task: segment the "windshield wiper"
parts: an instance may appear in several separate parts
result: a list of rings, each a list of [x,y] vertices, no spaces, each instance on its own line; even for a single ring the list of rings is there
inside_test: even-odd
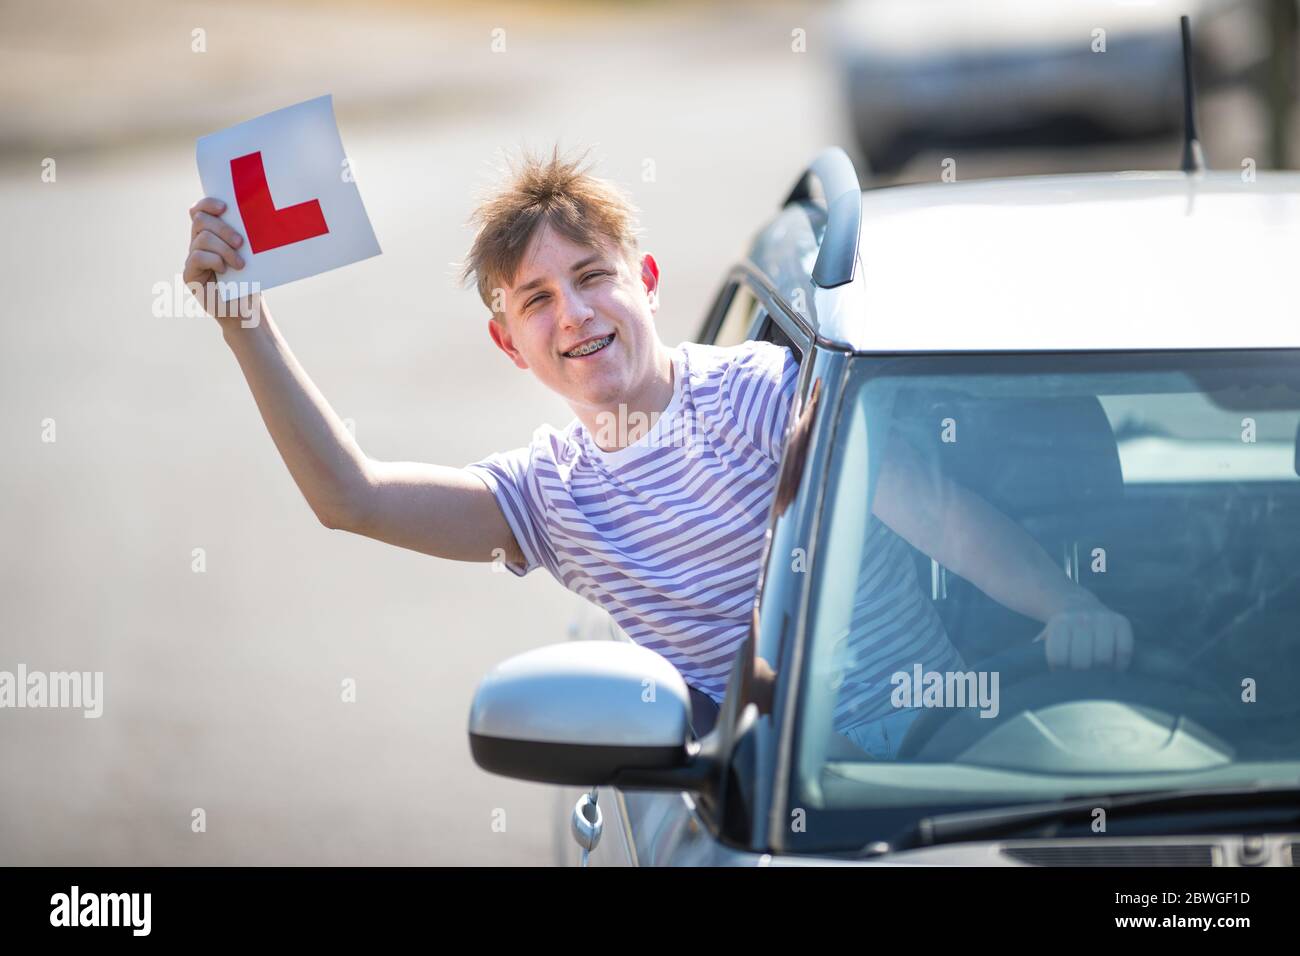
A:
[[[1075,798],[1052,803],[1025,804],[986,810],[977,810],[923,818],[888,843],[874,842],[863,849],[862,856],[875,856],[906,849],[1008,835],[1043,824],[1091,822],[1095,810],[1102,807],[1107,813],[1138,810],[1141,816],[1163,812],[1196,812],[1250,808],[1282,807],[1300,813],[1300,785],[1153,791]]]

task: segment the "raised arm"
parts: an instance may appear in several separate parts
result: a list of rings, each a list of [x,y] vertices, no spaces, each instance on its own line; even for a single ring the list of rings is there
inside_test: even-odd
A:
[[[243,373],[272,440],[311,509],[325,527],[344,530],[438,557],[470,561],[489,561],[498,555],[522,562],[521,551],[490,489],[462,468],[407,462],[382,462],[368,458],[292,353],[277,327],[260,292],[245,300],[237,313],[227,316],[211,310]],[[218,200],[204,198],[191,209],[192,239],[183,277],[188,286],[203,290],[205,306],[215,301],[210,287],[227,268],[242,268],[242,237],[218,216],[225,208]]]

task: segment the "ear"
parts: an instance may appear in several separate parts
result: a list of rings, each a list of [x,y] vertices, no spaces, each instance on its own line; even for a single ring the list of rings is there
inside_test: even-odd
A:
[[[652,254],[647,253],[642,257],[641,266],[641,278],[647,290],[647,296],[652,314],[656,312],[659,304],[659,268]]]
[[[503,319],[499,322],[489,317],[488,324],[488,329],[490,337],[497,347],[501,349],[519,369],[529,369],[528,365],[518,350],[514,347],[511,335]]]

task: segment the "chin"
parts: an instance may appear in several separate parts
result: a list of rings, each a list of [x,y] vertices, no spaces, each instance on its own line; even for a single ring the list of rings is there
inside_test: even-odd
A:
[[[621,382],[615,383],[611,382],[590,386],[580,390],[580,394],[575,396],[575,400],[592,407],[608,407],[627,401],[627,389],[625,383]]]

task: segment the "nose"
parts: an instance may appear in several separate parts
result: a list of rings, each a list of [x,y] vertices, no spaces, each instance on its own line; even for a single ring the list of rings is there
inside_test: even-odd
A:
[[[565,328],[579,328],[594,316],[594,311],[582,296],[581,292],[569,283],[565,283],[559,295],[559,324]]]

